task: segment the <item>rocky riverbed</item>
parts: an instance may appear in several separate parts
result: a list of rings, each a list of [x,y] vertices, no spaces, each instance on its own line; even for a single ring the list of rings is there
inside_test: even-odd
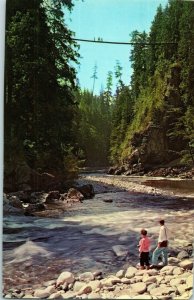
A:
[[[188,251],[188,246],[193,240],[193,227],[194,205],[192,192],[179,195],[172,191],[168,191],[154,187],[142,185],[138,178],[134,181],[105,175],[86,175],[79,179],[78,184],[90,184],[94,186],[95,198],[87,199],[82,202],[75,202],[72,206],[67,206],[58,214],[54,214],[55,218],[44,214],[44,218],[37,216],[8,215],[4,217],[4,232],[3,271],[4,291],[8,299],[14,290],[21,291],[22,297],[31,290],[31,295],[35,296],[35,290],[43,287],[50,280],[56,281],[61,272],[72,272],[74,277],[78,277],[80,273],[87,272],[94,273],[98,271],[102,272],[103,279],[116,274],[121,268],[125,272],[130,267],[136,267],[138,260],[137,244],[139,240],[139,232],[142,227],[146,228],[152,241],[152,248],[155,248],[158,232],[158,218],[164,217],[171,232],[170,247],[170,255],[175,258],[181,250]],[[180,264],[180,260],[176,267],[183,268],[183,272],[191,273],[190,269],[186,271]],[[50,294],[61,292],[58,287]],[[73,292],[73,286],[66,291]],[[190,250],[188,259],[191,259],[191,245]],[[186,288],[184,292],[188,293],[190,289]],[[54,209],[58,209],[56,201]],[[180,293],[176,292],[176,296],[180,296]],[[65,294],[67,298],[72,296]]]
[[[193,286],[193,278],[192,269],[193,265],[192,260],[184,258],[189,256],[185,250],[179,253],[178,257],[170,257],[168,266],[163,267],[159,270],[155,269],[147,270],[139,270],[135,267],[130,266],[126,269],[120,269],[117,273],[105,277],[99,269],[94,272],[87,272],[76,275],[68,271],[65,271],[60,274],[57,279],[52,279],[41,284],[35,289],[30,288],[26,290],[20,289],[13,289],[4,295],[5,298],[15,298],[62,299],[66,299],[70,298],[77,299],[167,299],[182,300],[191,298]]]

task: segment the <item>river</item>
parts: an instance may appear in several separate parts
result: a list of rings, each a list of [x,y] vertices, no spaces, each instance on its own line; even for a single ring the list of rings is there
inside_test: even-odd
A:
[[[24,289],[41,286],[42,282],[57,278],[62,271],[67,270],[77,273],[100,270],[107,274],[114,273],[120,269],[131,265],[135,266],[138,261],[137,245],[140,237],[139,233],[142,228],[146,228],[152,241],[152,248],[154,248],[159,229],[158,220],[164,218],[170,231],[170,251],[177,251],[188,244],[193,242],[194,192],[193,181],[187,180],[183,181],[169,180],[148,178],[138,177],[111,176],[97,173],[81,175],[80,183],[93,183],[96,194],[94,198],[86,200],[70,208],[59,218],[44,218],[20,216],[4,216],[3,280],[5,290],[16,287]],[[121,245],[128,249],[129,254],[126,260],[115,255],[112,246]]]

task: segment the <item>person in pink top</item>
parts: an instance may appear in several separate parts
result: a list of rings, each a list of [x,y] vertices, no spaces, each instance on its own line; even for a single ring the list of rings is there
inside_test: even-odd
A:
[[[140,241],[139,242],[139,249],[140,265],[141,269],[145,269],[145,265],[148,270],[150,265],[149,262],[149,255],[150,241],[148,237],[147,236],[147,231],[144,229],[141,230],[141,235],[142,237]]]

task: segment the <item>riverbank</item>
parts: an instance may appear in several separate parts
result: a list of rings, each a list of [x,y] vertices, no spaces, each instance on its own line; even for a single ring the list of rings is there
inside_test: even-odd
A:
[[[105,278],[121,269],[125,270],[130,266],[135,267],[139,260],[136,246],[139,240],[141,227],[148,228],[148,234],[152,241],[152,250],[155,246],[158,234],[158,218],[164,217],[172,234],[169,247],[170,255],[175,257],[183,249],[193,241],[193,227],[194,205],[192,197],[179,197],[166,191],[142,185],[125,178],[91,174],[80,178],[77,184],[93,184],[95,195],[93,199],[86,199],[67,208],[54,218],[35,216],[4,216],[4,250],[3,254],[4,264],[3,268],[4,286],[6,293],[11,289],[36,289],[51,279],[55,279],[64,271],[72,272],[76,276],[84,272],[94,272],[99,269]],[[127,250],[130,255],[125,256]],[[177,231],[177,226],[182,229]],[[57,207],[57,201],[54,206]]]
[[[34,288],[24,289],[13,289],[4,294],[5,298],[19,298],[58,299],[141,299],[160,299],[187,300],[192,296],[193,282],[193,277],[192,270],[193,264],[191,259],[185,258],[189,256],[185,250],[179,253],[178,257],[170,257],[168,266],[163,267],[159,270],[155,269],[147,270],[140,270],[135,267],[129,266],[125,269],[118,270],[117,273],[105,277],[99,269],[94,272],[87,272],[76,275],[71,272],[67,271],[62,272],[56,279],[51,278],[51,280],[41,283]]]
[[[101,174],[95,174],[88,175],[90,174],[83,174],[77,182],[80,184],[89,184],[87,183],[93,184],[95,192],[98,193],[109,191],[116,191],[119,189],[130,192],[135,193],[142,193],[148,196],[151,195],[170,196],[184,196],[189,197],[194,199],[194,180],[190,179],[189,180],[172,178],[158,177],[136,176],[120,176]],[[169,189],[164,185],[160,188],[162,182],[167,182],[167,180],[169,185],[176,187],[174,183],[175,181],[179,183],[179,188]],[[188,189],[185,189],[181,184],[185,182],[189,183]]]

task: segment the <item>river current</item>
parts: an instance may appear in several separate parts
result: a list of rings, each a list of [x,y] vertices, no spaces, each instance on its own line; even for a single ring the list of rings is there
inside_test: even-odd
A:
[[[158,220],[164,217],[170,232],[170,249],[176,251],[193,242],[193,229],[194,203],[193,186],[184,188],[170,187],[171,192],[175,189],[174,195],[164,195],[141,193],[137,190],[135,192],[113,185],[102,184],[103,178],[101,182],[94,184],[96,194],[94,198],[86,200],[70,208],[59,218],[44,218],[21,216],[4,216],[3,280],[5,289],[17,287],[26,288],[41,286],[42,282],[57,278],[61,272],[66,270],[78,273],[100,270],[107,274],[113,273],[130,265],[136,265],[138,258],[137,246],[140,236],[139,232],[142,228],[146,228],[152,241],[152,248],[155,247],[159,229]],[[127,258],[117,257],[113,250],[114,246],[122,246],[129,250]],[[133,183],[137,182],[147,184],[145,180],[136,179],[127,177],[121,180]],[[91,179],[99,179],[99,174],[92,174],[88,180],[87,175],[84,180],[93,183]],[[151,186],[158,185],[152,182]]]

